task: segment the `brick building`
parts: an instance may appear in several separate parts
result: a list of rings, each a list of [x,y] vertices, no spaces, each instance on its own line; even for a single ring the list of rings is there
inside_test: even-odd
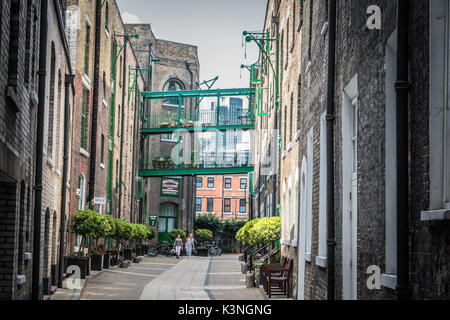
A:
[[[125,37],[126,31],[116,2],[111,0],[102,3],[101,12],[99,50],[100,58],[98,62],[98,84],[94,83],[95,71],[95,61],[96,1],[67,1],[67,31],[72,58],[75,68],[75,81],[76,95],[73,121],[72,144],[72,157],[70,214],[89,207],[88,201],[99,197],[99,203],[92,203],[92,208],[102,213],[107,213],[129,221],[133,220],[131,214],[132,184],[134,135],[136,110],[139,104],[137,90],[142,90],[144,83],[142,77],[136,80],[135,90],[131,90],[134,80],[130,75],[134,72],[129,68],[137,68],[137,64],[132,42],[135,38]],[[93,120],[94,91],[96,84],[98,89],[97,99],[98,113],[95,119],[97,123],[94,134]],[[81,239],[71,236],[70,250],[79,247]],[[89,200],[89,185],[94,183],[94,193]],[[96,142],[94,152],[92,143],[95,136]],[[95,153],[95,161],[90,160]],[[95,183],[89,180],[95,177]]]
[[[248,175],[234,175],[224,176],[221,175],[217,176],[196,176],[196,197],[195,202],[196,208],[196,215],[213,214],[218,218],[222,220],[235,219],[247,219],[249,211],[249,194]]]
[[[445,82],[439,81],[447,76],[448,55],[445,50],[449,1],[403,1],[409,4],[409,30],[401,36],[409,38],[409,56],[401,56],[397,47],[397,2],[381,1],[377,4],[381,11],[381,29],[368,27],[368,8],[373,4],[368,1],[337,1],[335,69],[334,112],[327,117],[327,91],[329,35],[329,7],[326,1],[299,0],[295,1],[268,1],[265,30],[270,30],[273,37],[279,36],[279,100],[262,95],[262,106],[267,104],[269,116],[258,118],[257,122],[255,180],[255,215],[265,215],[262,205],[270,199],[267,192],[272,192],[282,216],[282,253],[294,259],[293,295],[299,299],[326,299],[331,279],[327,279],[328,268],[332,268],[335,290],[332,294],[338,299],[394,299],[397,295],[420,299],[448,299],[449,273],[443,266],[449,262],[444,252],[448,252],[448,169],[446,165],[449,145],[445,138],[449,128]],[[397,111],[396,93],[401,96],[403,90],[396,73],[398,64],[409,59],[409,99],[403,113]],[[260,151],[273,149],[270,140],[270,130],[278,126],[280,138],[275,140],[280,148],[280,166],[264,177],[264,169],[267,159]],[[327,231],[327,199],[334,199],[335,263],[331,267],[328,260]],[[381,271],[381,290],[372,290],[367,287],[368,269],[377,265]],[[334,158],[333,197],[327,196],[327,151],[331,149]],[[402,134],[397,115],[404,116],[409,126],[408,140],[398,153],[396,138]],[[332,121],[334,128],[333,145],[327,150],[327,126]],[[397,175],[404,167],[408,178],[397,191]],[[274,76],[262,77],[262,86],[274,88]],[[397,164],[396,154],[403,155],[402,165]],[[399,228],[396,219],[406,219]],[[405,194],[410,197],[397,198]]]
[[[176,90],[189,90],[196,89],[199,76],[199,70],[198,51],[196,46],[163,40],[155,38],[150,26],[146,24],[132,24],[127,26],[128,32],[140,34],[136,42],[138,59],[144,68],[151,68],[151,74],[147,74],[149,78],[147,91],[159,92]],[[171,241],[167,234],[173,229],[178,228],[192,233],[195,213],[194,212],[194,199],[195,189],[193,177],[188,176],[184,177],[153,177],[144,179],[142,188],[143,192],[140,204],[142,221],[147,221],[149,216],[158,216],[158,239]],[[145,158],[150,156],[159,157],[166,156],[176,149],[177,141],[172,135],[141,135],[141,149],[137,160],[141,166]],[[163,113],[171,112],[176,113],[179,105],[174,106],[171,100],[145,101],[142,119],[144,126],[150,118]],[[178,192],[171,194],[164,193],[162,184],[168,180],[177,184]],[[184,110],[192,110],[193,103],[185,102]]]
[[[31,257],[32,248],[34,185],[35,141],[37,105],[37,76],[39,52],[39,37],[40,5],[39,1],[2,1],[0,5],[0,153],[0,268],[0,299],[26,299],[30,297],[32,272]]]

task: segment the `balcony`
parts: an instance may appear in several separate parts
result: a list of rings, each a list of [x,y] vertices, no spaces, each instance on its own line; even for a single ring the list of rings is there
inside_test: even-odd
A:
[[[157,176],[183,175],[204,174],[220,174],[218,173],[231,174],[248,173],[253,171],[253,165],[251,159],[251,151],[225,151],[220,153],[212,152],[192,153],[191,156],[184,156],[181,152],[177,154],[177,152],[167,153],[149,153],[141,155],[140,164],[140,168],[139,175],[142,177]]]
[[[243,130],[254,129],[255,121],[253,113],[247,109],[239,109],[221,108],[219,112],[216,110],[199,110],[191,113],[187,110],[181,110],[179,112],[168,110],[159,110],[148,115],[144,115],[142,123],[141,133],[145,134],[168,133],[181,129],[190,131],[199,130],[220,130],[241,129]]]

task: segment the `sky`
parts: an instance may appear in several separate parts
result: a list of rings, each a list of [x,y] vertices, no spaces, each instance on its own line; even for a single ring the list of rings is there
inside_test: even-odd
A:
[[[242,64],[249,65],[255,63],[258,58],[258,51],[255,43],[247,45],[247,59],[245,59],[245,50],[242,46],[242,32],[262,30],[264,22],[266,6],[266,0],[117,0],[118,5],[125,23],[150,23],[153,31],[157,38],[194,45],[198,46],[200,66],[200,82],[219,76],[214,88],[219,89],[249,87],[249,71],[239,69]]]

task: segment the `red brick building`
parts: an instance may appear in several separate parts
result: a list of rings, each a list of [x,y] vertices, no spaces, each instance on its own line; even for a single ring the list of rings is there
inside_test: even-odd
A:
[[[212,176],[198,176],[196,179],[196,198],[195,202],[196,206],[196,216],[213,213],[220,219],[247,219],[249,211],[248,175],[228,175],[224,176],[220,175]]]

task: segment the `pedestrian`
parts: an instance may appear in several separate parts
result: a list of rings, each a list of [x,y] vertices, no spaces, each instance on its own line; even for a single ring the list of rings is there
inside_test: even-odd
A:
[[[192,252],[195,248],[194,239],[193,234],[190,234],[186,241],[186,253],[188,257],[191,257],[192,253]]]
[[[180,253],[183,246],[183,242],[179,233],[178,235],[174,242],[174,248],[176,253],[177,259],[179,259]]]

